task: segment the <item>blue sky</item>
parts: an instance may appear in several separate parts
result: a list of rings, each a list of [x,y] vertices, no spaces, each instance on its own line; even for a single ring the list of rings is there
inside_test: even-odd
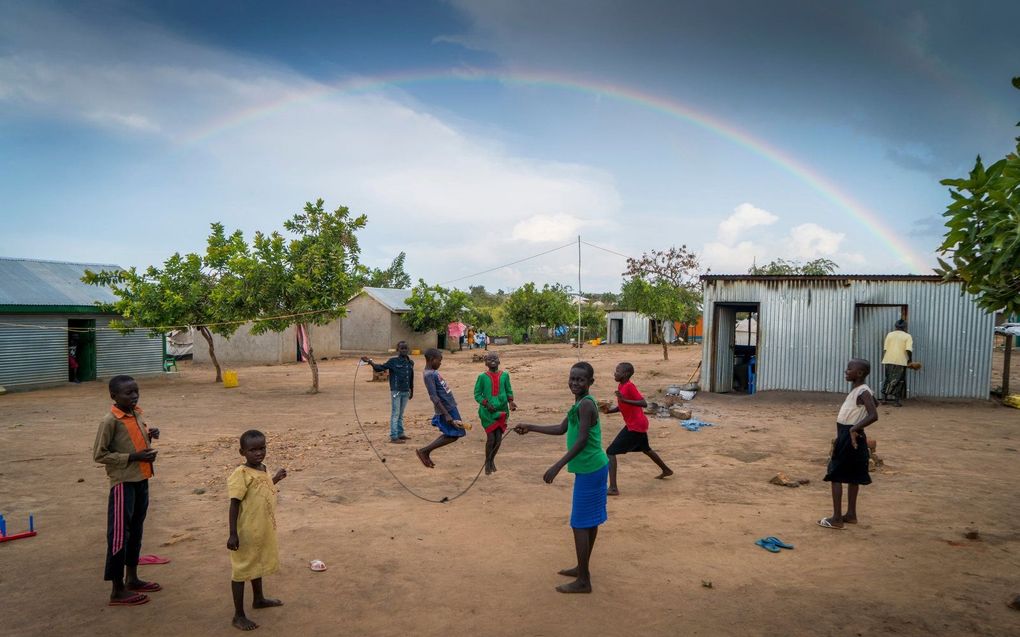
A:
[[[686,243],[716,273],[744,273],[754,260],[831,258],[843,272],[914,273],[932,265],[948,194],[937,180],[966,173],[977,154],[996,160],[1011,149],[1020,98],[1008,80],[1018,72],[1020,7],[1016,2],[774,2],[679,3],[666,1],[222,2],[0,2],[0,255],[147,266],[177,251],[202,251],[210,221],[251,233],[282,228],[282,221],[317,196],[370,217],[361,239],[363,262],[381,267],[403,250],[412,276],[442,283],[577,240],[633,255]],[[526,281],[576,283],[576,251],[568,250],[458,282],[508,290]],[[584,247],[582,288],[616,291],[624,264],[619,256]]]

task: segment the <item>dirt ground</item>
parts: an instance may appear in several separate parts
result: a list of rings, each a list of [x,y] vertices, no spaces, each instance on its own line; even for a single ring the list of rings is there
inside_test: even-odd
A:
[[[824,530],[814,523],[830,511],[829,485],[821,481],[840,395],[765,393],[751,397],[699,394],[688,406],[714,427],[687,432],[671,420],[652,419],[652,444],[677,473],[671,480],[654,480],[655,466],[641,455],[620,458],[620,497],[613,498],[592,559],[594,594],[568,597],[554,592],[558,569],[575,564],[568,520],[572,479],[565,471],[549,486],[541,475],[564,451],[564,439],[535,434],[508,438],[497,460],[499,471],[451,504],[430,504],[413,498],[391,479],[368,446],[354,420],[353,389],[361,419],[396,474],[429,497],[452,496],[466,487],[482,463],[484,436],[475,428],[466,439],[434,453],[437,469],[426,471],[414,457],[414,445],[387,445],[389,401],[385,383],[370,383],[353,358],[322,362],[322,393],[305,395],[311,377],[305,365],[240,368],[240,387],[228,390],[211,382],[211,369],[186,365],[178,375],[142,381],[141,406],[162,432],[143,551],[171,558],[170,565],[142,567],[142,575],[164,585],[149,605],[108,609],[102,577],[108,488],[104,471],[90,460],[96,426],[110,404],[103,384],[95,383],[0,396],[0,510],[15,533],[34,512],[39,536],[0,544],[0,635],[231,634],[225,479],[239,461],[236,438],[250,426],[269,433],[268,467],[287,467],[277,510],[283,571],[266,579],[266,590],[286,606],[250,612],[266,634],[303,635],[917,635],[1020,635],[1020,614],[1005,603],[1020,591],[1020,491],[1020,411],[985,402],[909,402],[903,409],[883,408],[871,431],[884,464],[860,498],[860,524],[846,531]],[[516,422],[558,423],[572,401],[565,379],[577,352],[563,346],[518,346],[500,349],[521,406]],[[623,359],[637,365],[636,383],[650,399],[670,383],[686,382],[700,357],[700,348],[675,348],[665,363],[657,347],[603,346],[583,352],[596,368],[595,396],[612,397],[612,368]],[[443,370],[465,414],[475,414],[470,390],[482,366],[466,352],[446,356]],[[412,444],[433,439],[428,401],[421,386],[407,413]],[[774,555],[754,545],[755,538],[776,534],[797,548]],[[778,471],[812,480],[800,489],[775,486],[768,482]],[[622,423],[617,415],[604,417],[604,444],[608,444]],[[310,559],[324,559],[330,570],[320,574],[307,569]],[[978,540],[964,539],[968,529],[978,529]]]

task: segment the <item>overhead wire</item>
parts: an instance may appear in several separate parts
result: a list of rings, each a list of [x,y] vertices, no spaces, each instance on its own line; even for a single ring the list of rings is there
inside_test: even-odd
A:
[[[471,278],[492,272],[543,256],[576,245],[576,242],[573,241],[567,244],[530,256],[520,259],[495,267],[468,275],[441,282],[440,285],[444,285]]]

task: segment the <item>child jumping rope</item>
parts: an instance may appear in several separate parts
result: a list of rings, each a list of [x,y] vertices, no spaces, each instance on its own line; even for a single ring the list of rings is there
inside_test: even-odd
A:
[[[519,435],[534,432],[552,435],[567,435],[567,453],[544,473],[543,480],[550,484],[565,465],[575,476],[570,524],[573,532],[577,562],[575,567],[562,570],[558,574],[576,578],[573,582],[555,587],[560,593],[590,593],[592,589],[589,565],[599,526],[607,520],[607,491],[608,459],[602,448],[597,402],[588,392],[594,382],[594,370],[588,362],[578,362],[570,370],[568,385],[576,401],[559,425],[544,426],[528,424],[517,425],[514,429]]]
[[[440,435],[431,443],[425,447],[416,449],[416,455],[425,467],[433,469],[435,465],[429,454],[436,449],[454,442],[466,434],[455,400],[447,384],[438,371],[442,363],[443,355],[438,349],[430,348],[425,351],[426,367],[423,376],[424,384],[435,409],[435,414],[430,423],[440,430]]]
[[[280,600],[263,597],[262,577],[279,571],[275,510],[277,489],[274,485],[287,476],[286,469],[279,469],[271,479],[263,462],[266,455],[266,437],[261,431],[249,430],[240,436],[240,453],[245,459],[245,463],[237,467],[227,480],[230,501],[229,514],[229,536],[226,547],[231,551],[232,579],[231,585],[235,611],[231,625],[241,630],[248,631],[258,628],[258,624],[247,618],[244,611],[244,582],[250,580],[253,594],[253,608],[265,608],[283,605]]]
[[[490,352],[485,355],[484,360],[488,371],[481,373],[477,378],[474,390],[474,397],[479,406],[478,412],[481,425],[487,434],[485,472],[487,476],[496,471],[494,460],[506,431],[509,412],[517,409],[514,398],[509,375],[506,371],[499,372],[500,358],[495,352]]]
[[[866,435],[864,429],[878,420],[877,405],[872,391],[864,382],[870,372],[870,363],[862,359],[850,359],[845,370],[845,379],[852,384],[852,388],[840,408],[837,418],[837,436],[833,444],[832,453],[824,480],[831,482],[833,516],[817,521],[820,526],[831,529],[844,529],[844,523],[857,524],[857,513],[856,509],[859,486],[871,483],[868,467],[869,455]],[[848,505],[846,514],[842,513],[841,506],[843,483],[848,484]]]

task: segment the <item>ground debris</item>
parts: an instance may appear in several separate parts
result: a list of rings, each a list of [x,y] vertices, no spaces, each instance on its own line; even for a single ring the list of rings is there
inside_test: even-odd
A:
[[[792,478],[783,472],[780,472],[768,481],[772,484],[792,488],[796,488],[802,485],[810,484],[810,479],[804,478]]]

